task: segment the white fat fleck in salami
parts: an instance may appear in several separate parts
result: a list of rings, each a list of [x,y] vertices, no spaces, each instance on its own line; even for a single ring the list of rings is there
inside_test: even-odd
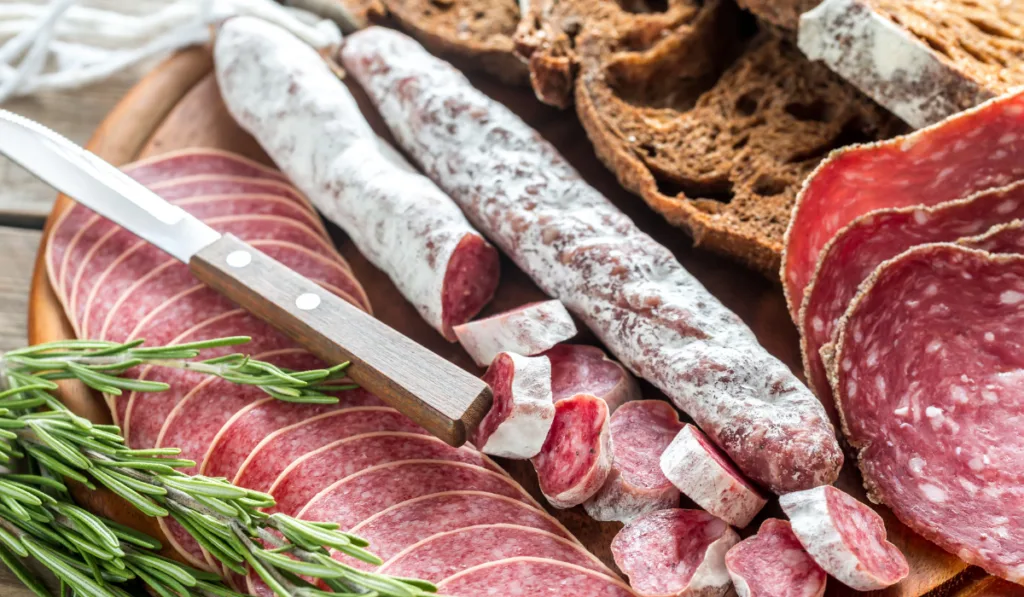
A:
[[[641,392],[635,377],[619,363],[608,358],[604,351],[594,346],[569,344],[560,344],[543,353],[551,362],[552,378],[551,383],[554,400],[558,401],[582,393],[588,393],[603,399],[612,413],[627,402],[640,399]]]
[[[732,584],[725,563],[725,557],[728,550],[739,541],[739,535],[723,521],[703,511],[677,508],[649,513],[636,519],[624,527],[613,540],[611,547],[615,562],[629,578],[631,586],[641,597],[719,597],[727,594]]]
[[[481,421],[472,438],[472,442],[482,451],[493,456],[516,459],[527,459],[537,455],[543,446],[554,419],[555,411],[551,389],[551,365],[547,357],[527,357],[508,352],[497,355],[482,379],[492,388],[493,402],[490,410]]]
[[[460,343],[478,365],[486,368],[500,352],[511,352],[527,356],[537,355],[575,336],[578,332],[570,315],[562,303],[556,299],[530,304],[502,313],[456,326],[454,331]]]
[[[540,453],[531,459],[537,474],[541,491],[550,503],[557,508],[567,508],[581,504],[596,494],[606,481],[611,469],[611,440],[609,428],[609,414],[607,404],[601,399],[588,394],[579,394],[555,403],[555,418]]]
[[[897,518],[922,536],[965,561],[1014,582],[1024,582],[1024,546],[1019,535],[1024,526],[1024,500],[1019,479],[1010,472],[1024,470],[1024,442],[1020,433],[1024,408],[1024,354],[1020,337],[1024,317],[1024,256],[997,255],[946,243],[918,246],[882,264],[865,283],[839,325],[833,360],[828,367],[838,410],[851,445],[858,450],[858,461],[870,499],[888,505]],[[1019,227],[1010,225],[995,232],[997,236],[1019,237]]]
[[[348,37],[341,54],[347,70],[359,80],[406,151],[457,201],[472,221],[494,241],[545,291],[582,319],[626,366],[661,389],[711,436],[749,476],[780,493],[830,482],[837,477],[843,457],[822,405],[783,363],[759,346],[752,332],[691,276],[667,249],[656,243],[584,180],[555,149],[509,110],[473,88],[461,72],[429,54],[411,38],[384,28],[370,28]]]
[[[638,516],[654,511],[679,506],[680,492],[661,471],[660,464],[661,455],[683,426],[674,408],[666,402],[657,399],[626,403],[611,416],[610,429],[612,468],[607,480],[598,493],[584,504],[587,513],[596,520],[629,522]]]
[[[692,425],[685,425],[662,453],[660,459],[660,470],[685,495],[710,513],[739,528],[746,527],[766,503],[766,499],[746,480],[725,455],[721,453],[699,429]]]
[[[733,546],[726,554],[725,563],[739,597],[823,597],[828,575],[807,553],[792,530],[790,522],[772,518],[764,521],[757,533]]]
[[[781,496],[780,505],[790,519],[792,530],[804,548],[817,564],[837,580],[854,589],[864,591],[883,589],[900,581],[909,573],[907,561],[897,548],[886,540],[885,528],[881,517],[865,504],[831,486],[824,486]]]
[[[498,253],[471,226],[457,206],[428,179],[379,151],[378,141],[349,92],[313,49],[280,27],[258,19],[242,17],[229,20],[218,31],[214,52],[217,77],[227,108],[242,126],[255,136],[275,161],[328,218],[343,228],[363,254],[390,277],[404,297],[414,305],[427,322],[453,342],[452,326],[468,321],[491,299],[498,283]]]
[[[597,572],[568,563],[541,558],[519,557],[483,564],[463,571],[438,583],[438,593],[463,597],[490,597],[495,595],[498,588],[502,594],[515,595],[529,595],[533,597],[636,597],[635,593],[622,582]]]

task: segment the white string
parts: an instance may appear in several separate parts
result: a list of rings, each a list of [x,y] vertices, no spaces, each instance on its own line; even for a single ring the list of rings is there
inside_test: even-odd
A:
[[[77,88],[109,78],[136,65],[185,47],[209,41],[212,28],[235,14],[256,16],[278,24],[318,49],[337,47],[342,35],[335,24],[297,9],[283,7],[270,0],[171,0],[159,10],[141,16],[75,4],[78,0],[51,0],[50,4],[14,3],[0,4],[0,40],[7,39],[0,48],[0,103],[10,98],[46,91]]]

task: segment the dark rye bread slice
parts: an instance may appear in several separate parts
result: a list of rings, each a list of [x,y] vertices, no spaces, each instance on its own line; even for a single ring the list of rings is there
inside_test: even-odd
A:
[[[730,255],[773,278],[777,276],[783,238],[797,191],[807,175],[829,151],[847,144],[890,136],[904,128],[900,122],[822,66],[808,62],[792,44],[765,31],[742,41],[743,20],[730,2],[709,0],[693,23],[656,37],[650,46],[634,46],[632,31],[609,32],[588,26],[575,40],[581,66],[575,92],[576,109],[600,159],[616,174],[621,185],[640,196],[672,223],[689,231],[697,245]],[[729,65],[729,47],[738,52]]]

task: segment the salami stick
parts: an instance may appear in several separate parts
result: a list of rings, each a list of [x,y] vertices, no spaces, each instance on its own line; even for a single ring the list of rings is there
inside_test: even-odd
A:
[[[241,17],[230,20],[220,28],[215,47],[215,66],[221,92],[229,110],[242,127],[251,132],[279,166],[328,218],[345,230],[362,253],[390,277],[404,297],[414,305],[424,319],[451,341],[456,340],[451,327],[468,321],[490,300],[498,283],[498,254],[472,227],[455,204],[429,180],[402,163],[396,153],[379,150],[377,138],[363,118],[351,94],[311,48],[281,28],[258,19]]]
[[[510,111],[473,88],[465,77],[402,33],[372,27],[349,37],[341,53],[345,66],[366,89],[400,143],[463,209],[479,229],[483,230],[548,294],[559,299],[591,328],[625,365],[660,388],[728,453],[745,474],[779,493],[831,482],[838,474],[843,457],[823,407],[783,364],[759,346],[752,332],[692,277],[665,248],[646,235],[594,188],[590,187],[556,150]]]

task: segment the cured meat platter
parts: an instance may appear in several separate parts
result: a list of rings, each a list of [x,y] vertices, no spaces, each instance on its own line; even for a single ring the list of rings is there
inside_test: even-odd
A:
[[[549,140],[585,178],[646,232],[663,245],[717,297],[751,327],[761,344],[795,371],[801,370],[798,337],[790,319],[781,289],[756,273],[693,247],[690,239],[624,190],[596,158],[584,132],[572,115],[536,103],[529,90],[506,87],[477,76],[472,82],[490,96],[506,105]],[[270,165],[270,161],[257,142],[237,125],[222,102],[208,49],[198,48],[176,54],[136,86],[109,115],[88,146],[93,152],[116,165],[192,146],[227,150]],[[373,266],[341,231],[330,225],[331,237],[365,289],[376,317],[445,358],[478,375],[483,372],[457,343],[450,343],[427,324],[413,306],[404,300],[388,276]],[[915,597],[937,591],[948,594],[985,576],[910,531],[881,507],[890,540],[905,554],[910,564],[910,575],[900,583],[876,594]],[[30,342],[37,343],[73,337],[74,333],[48,280],[41,251],[33,280],[30,305]],[[579,507],[548,511],[601,560],[614,568],[610,545],[622,524],[594,521]],[[503,257],[501,284],[482,317],[548,298],[521,270]],[[78,494],[91,508],[157,533],[154,522],[140,517],[106,494],[82,492]],[[70,383],[61,388],[64,400],[77,412],[97,421],[110,420],[102,398]],[[523,460],[498,460],[501,465],[538,500],[543,500],[532,466]],[[848,456],[837,486],[865,501],[864,493],[852,456]],[[389,141],[391,136],[372,105],[355,84],[349,86],[375,131]],[[46,231],[73,202],[61,196],[55,205]],[[756,529],[761,519],[782,516],[777,504],[770,505],[747,529]],[[828,583],[827,596],[859,594],[837,582]],[[642,389],[645,398],[664,398],[660,392],[644,382]],[[581,325],[578,343],[599,344]],[[694,507],[684,498],[684,507]]]

